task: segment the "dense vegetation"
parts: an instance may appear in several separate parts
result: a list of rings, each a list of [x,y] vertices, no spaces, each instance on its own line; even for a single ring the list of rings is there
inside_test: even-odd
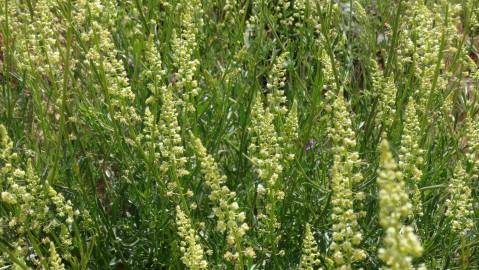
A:
[[[0,11],[0,269],[395,269],[479,269],[479,147],[478,96],[479,2],[475,0],[380,0],[375,1],[301,0],[262,0],[244,1],[222,0],[1,0]]]

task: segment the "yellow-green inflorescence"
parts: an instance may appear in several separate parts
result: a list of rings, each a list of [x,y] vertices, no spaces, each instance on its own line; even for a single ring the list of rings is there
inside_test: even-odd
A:
[[[75,217],[80,213],[74,210],[71,202],[67,200],[46,181],[42,183],[34,171],[30,161],[28,162],[25,171],[21,166],[19,155],[13,151],[13,143],[10,139],[4,126],[0,125],[0,203],[5,211],[0,219],[0,237],[9,243],[9,253],[1,253],[0,258],[0,266],[12,266],[15,260],[32,267],[40,267],[42,258],[39,258],[38,246],[32,245],[30,238],[43,239],[52,234],[56,235],[55,244],[62,254],[58,255],[56,249],[49,260],[60,267],[64,261],[69,261],[72,256],[71,252],[73,248],[72,237],[72,227]],[[50,244],[45,242],[45,249],[51,248]]]
[[[358,169],[361,164],[359,154],[356,150],[356,135],[352,127],[352,121],[342,92],[341,90],[332,103],[332,117],[330,125],[328,128],[328,136],[332,143],[332,151],[335,161],[341,164],[344,169],[345,176],[349,178],[352,183],[359,183],[364,179]]]
[[[245,14],[244,13],[244,9],[240,7],[240,3],[234,0],[226,0],[223,7],[224,15],[224,20],[225,22],[228,26],[232,26],[235,21],[237,18],[236,16]]]
[[[183,212],[180,206],[176,206],[176,221],[178,233],[181,238],[180,249],[183,254],[182,259],[183,263],[191,270],[208,269],[208,264],[204,257],[204,252],[202,247],[199,242],[200,242],[200,238],[195,230],[192,226],[188,216]]]
[[[7,43],[6,36],[8,31],[9,37],[12,40],[16,40],[17,42],[21,40],[23,35],[20,31],[12,31],[12,29],[21,29],[22,24],[18,15],[17,14],[22,11],[19,8],[19,4],[12,1],[3,3],[0,7],[0,28],[4,34],[4,39],[0,47],[3,53],[7,51],[7,45],[15,44],[16,43]],[[18,43],[16,47],[10,49],[18,49]],[[3,65],[3,62],[0,66]]]
[[[249,226],[245,222],[246,216],[244,212],[241,212],[238,204],[235,198],[237,193],[231,190],[225,185],[226,176],[222,174],[217,164],[211,155],[207,153],[207,149],[203,145],[200,139],[190,134],[194,151],[197,158],[200,164],[201,170],[204,176],[206,185],[210,188],[210,195],[208,196],[213,206],[213,212],[216,217],[216,229],[220,232],[226,232],[226,242],[231,249],[224,254],[224,258],[228,261],[238,261],[242,262],[242,258],[255,256],[254,252],[249,248],[245,248],[243,242],[243,238],[249,229]]]
[[[308,0],[296,0],[298,1],[294,1],[293,7],[293,11],[294,25],[296,28],[300,28],[304,26],[304,23],[308,21],[308,16],[307,12],[308,4],[310,4]]]
[[[160,167],[161,171],[165,173],[166,172],[173,168],[177,177],[181,177],[190,174],[186,168],[187,159],[185,155],[185,150],[182,143],[181,132],[181,128],[178,122],[178,116],[175,105],[175,101],[171,87],[166,87],[161,92],[163,102],[162,107],[162,112],[160,117],[159,126],[160,140],[161,142],[160,147],[160,151],[163,161]]]
[[[446,201],[446,216],[451,219],[452,230],[462,235],[466,235],[474,227],[473,218],[473,207],[472,203],[471,190],[469,186],[470,181],[468,181],[469,176],[464,169],[461,163],[459,161],[455,168],[453,176],[449,184],[448,189],[449,197]]]
[[[475,0],[468,0],[467,2],[467,6],[471,15],[469,20],[470,26],[473,30],[477,31],[479,28],[479,6]]]
[[[183,99],[177,101],[183,104],[188,111],[194,110],[192,99],[199,94],[199,84],[197,76],[198,70],[200,63],[195,55],[198,50],[199,35],[202,27],[203,27],[203,11],[201,1],[197,0],[189,1],[181,0],[177,10],[180,12],[181,26],[178,32],[174,32],[172,40],[173,62],[175,69],[176,67],[175,79],[176,81],[174,87]]]
[[[377,96],[376,115],[376,123],[379,125],[383,124],[383,128],[388,129],[392,126],[394,119],[396,111],[395,105],[396,95],[397,90],[392,76],[385,78],[383,72],[381,72],[377,63],[374,59],[371,63],[373,87],[373,93],[376,98]]]
[[[204,252],[200,242],[200,238],[194,228],[189,216],[185,211],[190,211],[188,205],[186,205],[185,196],[193,196],[193,192],[189,190],[186,193],[179,179],[189,174],[186,168],[187,159],[184,148],[182,144],[181,132],[181,128],[178,122],[178,116],[175,99],[171,85],[167,86],[161,85],[161,81],[165,73],[161,66],[161,60],[151,40],[148,42],[146,55],[149,59],[150,66],[145,72],[144,76],[152,81],[147,85],[152,94],[148,101],[148,103],[156,107],[157,99],[162,99],[162,104],[159,124],[156,123],[156,116],[151,112],[149,107],[146,108],[144,118],[144,129],[140,139],[143,139],[143,143],[152,162],[153,166],[158,165],[162,173],[169,176],[164,179],[167,185],[167,196],[171,197],[173,201],[184,205],[188,209],[182,209],[178,204],[176,207],[176,221],[178,234],[181,239],[180,244],[180,249],[183,255],[182,262],[190,269],[207,269],[208,265],[204,256]]]
[[[66,46],[66,32],[69,27],[68,21],[56,12],[61,6],[60,2],[44,0],[40,0],[29,3],[22,1],[10,1],[3,3],[0,9],[0,21],[7,20],[4,16],[8,15],[8,25],[0,25],[0,31],[2,35],[1,41],[2,51],[2,59],[5,57],[10,58],[8,64],[20,74],[25,77],[29,90],[34,95],[35,111],[42,115],[58,115],[58,105],[61,101],[59,88],[66,87],[61,85],[62,80],[65,80],[65,65],[69,65],[69,69],[73,69],[78,61],[70,56],[67,64],[64,57],[71,54],[73,49]],[[42,117],[38,117],[38,122],[49,121]],[[1,10],[7,5],[7,14]],[[5,63],[1,60],[0,67]],[[61,93],[68,93],[66,90]]]
[[[54,1],[40,0],[29,4],[19,1],[11,1],[3,3],[0,9],[0,20],[2,28],[6,22],[8,17],[8,28],[10,41],[11,51],[14,55],[14,59],[19,69],[26,72],[26,75],[34,77],[37,76],[41,78],[43,76],[49,78],[52,84],[56,84],[62,77],[63,62],[62,55],[65,49],[62,45],[65,42],[64,35],[59,34],[65,31],[65,22],[62,22],[60,18],[52,11],[60,6]],[[72,66],[74,61],[70,61]],[[2,42],[1,46],[6,45]],[[3,9],[7,6],[7,10]],[[5,33],[8,29],[4,29]]]
[[[333,223],[333,229],[332,242],[330,246],[331,254],[335,269],[354,269],[352,264],[362,260],[366,257],[366,253],[359,247],[362,240],[362,235],[357,220],[357,215],[354,211],[353,206],[353,202],[352,182],[344,173],[344,165],[339,162],[334,163],[331,174],[332,203],[333,207],[331,216]]]
[[[281,133],[282,147],[283,151],[282,155],[285,161],[290,162],[294,160],[295,156],[296,148],[296,144],[298,140],[299,136],[298,131],[299,127],[298,118],[298,110],[297,101],[295,100],[289,112],[284,125]]]
[[[384,138],[380,145],[380,160],[377,179],[379,190],[379,221],[381,226],[384,230],[383,243],[383,247],[379,249],[378,254],[379,258],[384,262],[385,267],[381,269],[392,270],[403,270],[414,269],[412,262],[413,258],[421,256],[423,249],[419,239],[411,226],[404,224],[403,220],[410,216],[412,211],[412,205],[406,192],[406,188],[403,179],[403,175],[398,169],[398,167],[390,151],[389,144]],[[422,266],[417,269],[425,269]]]
[[[158,88],[159,96],[162,100],[161,113],[157,124],[156,115],[148,106],[145,110],[144,121],[144,127],[142,132],[138,138],[138,140],[143,146],[145,152],[148,158],[148,162],[154,166],[158,166],[164,177],[158,180],[164,181],[167,186],[167,195],[170,196],[184,192],[179,183],[179,179],[189,174],[189,172],[186,167],[188,160],[186,156],[181,135],[181,127],[178,122],[178,116],[175,99],[171,86],[162,86]],[[149,100],[157,100],[153,95]]]
[[[323,66],[323,88],[326,92],[325,101],[325,106],[327,111],[331,110],[331,106],[334,99],[334,94],[337,89],[338,89],[337,84],[334,73],[333,66],[331,59],[326,50],[324,47],[321,51],[321,63]]]
[[[247,49],[249,46],[249,39],[258,29],[259,31],[259,25],[261,21],[263,11],[263,7],[265,4],[265,2],[261,0],[252,0],[251,3],[251,13],[246,23],[246,30],[244,34],[244,44]],[[280,1],[276,7],[280,7],[282,3]]]
[[[472,194],[477,194],[479,191],[479,122],[477,121],[477,117],[473,117],[472,112],[469,112],[464,122],[465,141],[466,141],[465,145],[466,147],[465,151],[467,172],[469,181],[466,181],[466,189],[469,185]]]
[[[282,116],[286,115],[287,111],[286,102],[286,96],[284,95],[284,91],[286,79],[286,70],[289,52],[284,52],[278,56],[272,68],[272,70],[268,78],[267,88],[269,92],[268,98],[268,102],[271,109],[274,114],[278,116]]]
[[[105,95],[104,98],[109,107],[109,111],[117,122],[129,126],[141,120],[134,106],[135,96],[131,88],[125,68],[122,62],[117,58],[118,52],[114,43],[112,34],[109,29],[114,25],[113,21],[115,17],[115,13],[109,12],[115,7],[111,7],[98,0],[88,2],[84,1],[79,1],[75,3],[76,15],[79,19],[78,24],[82,23],[81,19],[85,19],[85,16],[89,16],[92,25],[86,24],[85,29],[81,36],[82,41],[90,45],[85,57],[85,65],[90,65],[104,73],[104,78],[105,85],[100,83],[97,87],[99,91],[104,88]]]
[[[294,101],[291,108],[288,113],[287,100],[284,91],[286,79],[286,70],[289,54],[289,52],[284,52],[278,56],[269,75],[267,85],[268,93],[267,98],[268,104],[267,108],[256,108],[259,110],[267,110],[268,114],[272,114],[276,124],[277,132],[279,134],[278,141],[283,150],[282,153],[283,160],[285,164],[293,160],[295,155],[295,148],[298,137],[298,131],[299,125],[298,120],[297,103]],[[254,106],[260,106],[256,102]],[[254,118],[253,121],[257,121]]]
[[[252,143],[250,144],[249,151],[253,154],[252,158],[257,174],[264,184],[267,184],[268,194],[276,198],[281,200],[282,196],[276,190],[279,177],[280,177],[284,167],[281,164],[282,156],[279,142],[281,141],[275,129],[273,122],[274,115],[271,112],[269,107],[264,106],[260,96],[257,96],[253,102],[250,132],[253,134]]]
[[[255,165],[259,177],[271,188],[275,187],[283,169],[283,168],[280,164],[282,159],[279,142],[280,140],[275,129],[273,122],[274,115],[272,113],[269,107],[264,107],[260,96],[257,96],[254,101],[252,112],[251,126],[250,130],[254,136],[250,147],[250,151],[258,154],[252,158]]]
[[[468,173],[471,179],[471,186],[477,186],[478,181],[479,177],[479,123],[476,118],[474,118],[469,112],[466,118],[464,125],[464,129],[466,144],[466,155],[468,166]]]
[[[285,0],[279,0],[277,4],[274,8],[274,13],[276,18],[278,18],[279,23],[285,27],[286,28],[287,28],[292,25],[294,20],[293,16],[291,16],[290,11],[291,7],[292,9],[291,1]]]
[[[413,57],[416,64],[416,71],[420,84],[418,94],[418,109],[420,113],[425,114],[428,100],[431,94],[433,79],[435,73],[436,63],[438,60],[439,55],[440,39],[437,38],[434,25],[434,15],[430,9],[426,5],[423,1],[415,1],[411,8],[412,24],[412,30],[411,35],[413,35],[416,47]]]
[[[159,98],[160,100],[161,92],[166,90],[164,90],[164,85],[162,83],[166,76],[166,71],[163,67],[160,53],[156,48],[153,35],[147,39],[145,53],[145,62],[146,64],[145,69],[141,74],[143,78],[148,81],[147,86],[152,95],[147,99],[146,103],[150,105],[152,104],[155,105]]]
[[[147,64],[144,71],[141,74],[142,78],[148,81],[147,85],[148,89],[151,93],[151,95],[146,102],[148,105],[145,109],[143,120],[143,124],[144,126],[143,131],[138,138],[139,141],[143,140],[150,162],[154,161],[159,162],[160,158],[160,148],[162,144],[160,141],[160,135],[159,128],[157,124],[156,110],[155,109],[163,91],[166,91],[161,83],[166,73],[162,66],[161,58],[158,51],[157,52],[152,36],[147,41],[146,46],[145,57]]]
[[[266,249],[275,247],[280,237],[274,232],[281,227],[277,219],[276,214],[277,208],[279,204],[284,198],[285,194],[281,188],[281,184],[279,181],[283,171],[283,158],[281,146],[280,144],[282,140],[277,133],[273,121],[274,116],[269,107],[264,106],[259,94],[254,100],[251,112],[251,121],[249,130],[252,135],[252,139],[249,148],[248,153],[250,153],[252,163],[261,183],[257,187],[258,201],[265,203],[264,209],[259,209],[258,218],[261,234],[266,237],[267,244],[264,248]]]
[[[309,223],[307,223],[305,227],[304,238],[303,236],[302,252],[299,266],[298,270],[310,270],[318,269],[322,269],[317,267],[319,267],[321,262],[320,260],[320,256],[317,243],[315,239]]]
[[[349,113],[346,106],[342,92],[334,100],[332,107],[332,120],[328,129],[328,135],[333,145],[332,149],[333,153],[333,166],[331,170],[331,182],[333,211],[331,215],[333,222],[333,231],[332,242],[330,246],[330,256],[334,262],[335,269],[352,269],[352,264],[365,258],[367,254],[359,247],[362,240],[362,235],[357,220],[358,213],[355,213],[353,206],[355,197],[359,198],[363,197],[362,192],[354,195],[353,190],[353,185],[358,183],[363,179],[362,175],[359,171],[359,167],[361,163],[358,152],[356,150],[356,138],[353,130]]]
[[[447,1],[443,1],[430,8],[426,5],[425,1],[414,1],[411,6],[411,9],[406,12],[411,20],[411,31],[408,32],[415,46],[412,58],[414,65],[414,69],[418,83],[417,100],[417,110],[421,117],[420,119],[428,122],[435,117],[427,115],[432,108],[432,101],[438,97],[443,97],[444,103],[439,110],[431,111],[432,115],[437,116],[444,122],[449,123],[452,118],[452,99],[455,95],[447,93],[449,81],[456,76],[449,70],[446,64],[447,56],[454,58],[453,54],[459,49],[460,39],[456,26],[459,25],[459,11],[458,6]],[[438,32],[444,37],[444,39],[438,38]],[[443,11],[448,10],[447,14]]]
[[[450,1],[443,1],[434,5],[436,20],[435,24],[439,25],[437,31],[441,31],[444,37],[443,59],[441,59],[440,67],[441,69],[435,85],[434,94],[442,99],[442,103],[440,109],[433,112],[438,115],[438,120],[435,124],[439,124],[445,127],[450,127],[452,130],[455,122],[454,111],[454,101],[456,88],[450,88],[450,82],[456,80],[460,80],[471,75],[468,74],[469,64],[469,50],[467,46],[464,46],[463,41],[465,33],[457,28],[461,23],[461,5]],[[472,70],[477,70],[477,67],[472,67]],[[457,60],[449,60],[449,58]]]
[[[19,39],[25,43],[19,45],[23,47],[20,51],[23,55],[19,59],[20,63],[26,65],[20,65],[20,68],[27,70],[29,74],[34,74],[38,73],[41,76],[47,76],[55,82],[61,79],[62,73],[63,60],[61,56],[61,50],[62,46],[58,46],[59,43],[64,42],[63,37],[58,34],[66,28],[61,24],[59,18],[53,14],[52,9],[58,7],[56,2],[45,0],[40,0],[34,5],[33,10],[35,13],[34,20],[30,21],[27,16],[22,17],[25,39]],[[21,11],[26,15],[27,10]],[[13,30],[18,32],[18,29]]]
[[[182,262],[190,269],[208,269],[208,264],[204,256],[204,251],[200,243],[200,239],[188,214],[189,210],[197,206],[189,206],[186,204],[185,195],[191,197],[194,193],[188,189],[185,194],[185,190],[181,183],[180,179],[190,173],[186,168],[187,159],[183,145],[181,134],[181,128],[178,122],[177,103],[173,91],[172,85],[164,86],[162,82],[166,73],[162,66],[161,58],[154,44],[152,37],[150,37],[147,42],[145,56],[146,56],[148,65],[142,75],[144,79],[148,80],[148,88],[152,94],[147,100],[147,104],[157,109],[159,100],[162,100],[161,112],[158,125],[155,111],[152,112],[148,106],[145,110],[144,121],[144,128],[142,133],[139,137],[139,141],[143,146],[146,151],[148,157],[148,161],[153,167],[158,166],[162,174],[165,175],[164,180],[167,187],[167,191],[166,195],[171,198],[172,202],[183,205],[183,209],[178,204],[176,207],[176,222],[178,235],[181,239],[180,244],[180,249],[182,253]]]
[[[399,167],[401,170],[406,181],[413,204],[413,214],[419,217],[423,215],[421,194],[417,185],[421,182],[422,172],[421,167],[423,163],[424,150],[420,146],[420,139],[421,130],[416,110],[416,105],[415,100],[411,97],[408,102],[405,114],[405,118],[402,137],[401,138],[401,146],[399,152]]]
[[[54,244],[51,240],[47,239],[44,239],[44,244],[49,244],[49,251],[50,255],[48,260],[49,268],[53,270],[64,270],[65,268],[64,264],[62,262],[61,258],[57,252],[57,251]]]

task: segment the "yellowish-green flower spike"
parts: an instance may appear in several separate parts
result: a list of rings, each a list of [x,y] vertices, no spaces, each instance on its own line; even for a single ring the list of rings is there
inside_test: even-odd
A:
[[[170,95],[164,91],[171,91],[162,85],[162,82],[166,75],[166,70],[163,69],[160,55],[154,43],[152,35],[147,40],[145,54],[146,68],[141,74],[142,78],[148,81],[147,86],[152,95],[145,102],[150,105],[146,107],[143,119],[144,126],[143,131],[138,137],[138,141],[143,141],[152,161],[159,162],[160,160],[160,149],[164,144],[162,141],[155,111],[151,111],[150,106],[155,110],[158,100],[162,100],[162,96],[166,96],[163,101],[171,102]],[[167,112],[161,116],[165,116],[163,124],[167,126],[172,125],[178,125],[176,118],[176,109],[169,104],[163,105]],[[165,121],[174,121],[172,122],[165,123]],[[181,142],[179,144],[181,147]]]
[[[257,96],[254,101],[251,112],[251,121],[249,131],[252,135],[251,143],[248,150],[255,170],[261,182],[257,187],[258,200],[265,202],[264,210],[259,208],[258,214],[258,218],[260,225],[260,235],[265,238],[263,249],[267,251],[271,248],[275,248],[280,236],[275,232],[280,226],[276,216],[277,204],[284,199],[285,193],[281,190],[279,180],[283,170],[282,164],[283,160],[280,144],[282,140],[277,134],[273,122],[273,116],[268,107],[264,108],[261,97]],[[262,185],[266,184],[266,188]]]
[[[442,61],[441,66],[441,74],[437,77],[436,88],[439,95],[444,101],[443,102],[440,109],[435,112],[438,116],[438,119],[435,124],[442,125],[450,128],[454,128],[453,126],[455,121],[454,110],[455,89],[449,92],[450,87],[448,87],[451,80],[459,79],[471,76],[468,73],[469,65],[468,67],[469,50],[466,46],[462,46],[463,35],[463,31],[458,31],[457,26],[461,24],[461,5],[452,3],[451,1],[443,1],[435,5],[436,12],[436,23],[440,31],[444,33],[445,40],[444,49],[445,57],[457,57],[457,65],[463,67],[451,70],[446,67],[446,61]],[[448,14],[446,17],[444,10],[448,9]],[[478,68],[473,68],[472,71],[473,73]],[[462,73],[456,72],[460,70]]]
[[[430,9],[425,5],[424,1],[416,1],[411,10],[412,16],[413,33],[411,33],[415,38],[416,49],[413,57],[416,63],[416,73],[420,83],[420,87],[417,93],[418,99],[417,109],[425,118],[428,100],[432,93],[432,84],[436,67],[436,63],[439,57],[440,41],[436,36],[436,32],[441,30],[435,28],[434,15]],[[446,82],[443,79],[440,75],[435,88],[442,89]]]
[[[402,137],[401,138],[401,146],[399,152],[399,167],[408,186],[409,193],[411,194],[413,205],[413,214],[419,216],[423,215],[421,195],[417,184],[421,181],[422,174],[421,167],[423,163],[424,150],[420,146],[420,138],[421,130],[417,114],[416,113],[416,105],[414,99],[410,97],[407,105]]]
[[[49,240],[46,240],[46,243],[49,243],[49,249],[50,255],[48,259],[49,265],[49,269],[56,270],[64,270],[65,268],[64,264],[63,264],[59,255],[56,250],[55,246],[53,242]]]
[[[472,80],[470,81],[475,82],[479,81],[479,68],[475,61],[470,56],[465,53],[464,55],[465,61],[464,59],[464,64],[469,72],[464,75],[463,74],[463,78],[468,77]],[[467,92],[472,92],[476,91],[476,94],[479,89],[479,87],[476,83],[476,85],[471,87]]]
[[[181,28],[178,35],[175,31],[172,40],[173,62],[176,69],[176,80],[175,87],[183,99],[178,101],[185,104],[187,110],[194,110],[191,99],[198,95],[199,91],[199,85],[197,77],[198,69],[200,62],[194,57],[197,50],[200,31],[203,26],[203,10],[201,1],[197,0],[192,0],[188,1],[184,0],[180,1],[179,10],[181,13]]]
[[[109,11],[115,7],[110,7],[102,4],[100,0],[95,0],[86,4],[90,11],[91,21],[91,29],[86,30],[90,33],[81,36],[82,42],[97,41],[97,44],[92,44],[86,55],[86,64],[95,66],[96,69],[104,71],[107,92],[109,104],[115,120],[126,125],[131,125],[141,120],[134,107],[135,95],[132,91],[128,79],[127,74],[122,62],[117,59],[118,51],[113,41],[113,37],[109,29],[112,25],[111,21],[114,16],[114,12]],[[79,1],[77,9],[81,10],[85,8]],[[96,39],[91,38],[95,35]]]
[[[418,24],[412,26],[411,21],[417,22],[415,15],[417,5],[411,3],[411,8],[405,10],[404,16],[405,20],[403,20],[401,24],[398,28],[399,30],[398,34],[397,55],[396,68],[401,74],[405,74],[408,65],[410,65],[417,56],[416,51],[416,46],[414,42],[415,38],[414,34]],[[391,40],[393,33],[389,28],[386,34],[387,34],[387,38]],[[420,22],[425,17],[421,17]]]
[[[182,240],[180,243],[180,249],[183,254],[182,258],[182,262],[188,267],[186,268],[193,270],[206,269],[208,268],[208,264],[204,257],[204,252],[202,247],[200,243],[200,239],[195,230],[192,226],[189,217],[183,212],[178,205],[176,208],[176,221],[177,225],[178,233]]]
[[[396,111],[395,107],[395,103],[397,90],[394,81],[393,77],[384,78],[383,73],[384,72],[380,72],[377,62],[374,60],[371,61],[372,74],[374,93],[378,100],[376,110],[376,124],[378,125],[383,124],[384,129],[389,129],[393,123]]]
[[[376,60],[372,59],[370,62],[371,73],[372,85],[373,89],[372,94],[375,96],[379,97],[385,83],[385,78],[384,80],[383,74],[380,70],[379,66]],[[377,120],[382,120],[382,116],[379,108],[378,107]]]
[[[356,150],[356,137],[352,127],[351,119],[344,99],[342,91],[336,96],[330,96],[334,99],[331,105],[331,118],[328,127],[328,136],[333,144],[332,151],[334,161],[331,173],[332,177],[331,182],[333,211],[331,215],[333,222],[333,241],[330,247],[332,261],[337,269],[352,269],[352,263],[363,259],[367,256],[364,251],[358,248],[362,240],[362,236],[357,221],[357,213],[354,212],[353,206],[354,202],[353,187],[354,183],[358,183],[363,179],[362,175],[358,169],[361,163],[358,152]],[[356,198],[362,198],[362,193],[358,193]]]
[[[248,225],[244,222],[246,217],[244,212],[240,212],[239,206],[235,199],[236,195],[235,191],[230,191],[228,187],[224,184],[226,176],[222,175],[218,166],[212,156],[208,154],[200,139],[190,133],[193,148],[196,156],[200,163],[201,171],[204,175],[206,185],[211,189],[209,197],[214,206],[213,211],[217,219],[217,230],[221,232],[226,232],[226,240],[233,252],[228,251],[225,255],[225,259],[230,260],[235,260],[243,256],[242,252],[248,257],[254,257],[254,252],[248,248],[243,250],[242,241],[243,237],[249,229]]]
[[[453,3],[450,1],[444,1],[441,3],[437,3],[435,4],[437,23],[444,32],[445,34],[445,52],[453,54],[454,53],[459,53],[459,55],[463,55],[467,50],[464,46],[458,47],[458,42],[462,37],[462,33],[458,31],[457,26],[462,23],[461,20],[461,13],[462,11],[461,4]],[[447,22],[444,10],[448,9]]]
[[[13,143],[8,136],[6,128],[2,125],[0,125],[0,161],[5,164],[0,169],[0,187],[1,191],[0,198],[1,201],[7,204],[14,204],[18,203],[18,198],[24,197],[25,189],[16,188],[15,176],[23,176],[24,172],[21,170],[17,170],[13,167],[18,158],[17,154],[13,152]]]
[[[258,176],[263,182],[268,184],[269,188],[274,188],[282,172],[283,168],[281,165],[281,159],[282,157],[279,144],[280,139],[278,136],[273,123],[273,115],[268,107],[264,108],[262,101],[260,96],[256,96],[251,113],[251,125],[250,130],[253,134],[253,138],[250,147],[251,153],[257,154],[251,158],[255,165]]]
[[[231,26],[234,24],[235,20],[238,16],[243,16],[246,12],[247,6],[243,5],[239,2],[235,0],[226,0],[223,8],[224,14],[224,21],[227,25]]]
[[[321,39],[323,38],[321,30],[322,26],[321,25],[321,20],[322,14],[325,14],[327,9],[324,7],[328,4],[320,3],[314,3],[310,1],[308,2],[309,6],[309,14],[308,19],[309,27],[310,27],[315,30],[314,31],[315,38],[314,41],[314,45],[320,47],[322,43],[321,44]],[[320,8],[316,8],[319,4]]]
[[[406,218],[411,214],[412,207],[405,189],[402,172],[398,171],[397,165],[390,151],[388,143],[384,138],[380,145],[380,160],[377,179],[379,190],[379,219],[381,227],[384,229],[383,247],[379,249],[378,254],[379,258],[384,262],[385,266],[383,269],[388,270],[403,270],[414,269],[412,262],[413,258],[421,256],[423,249],[419,240],[414,232],[412,227],[404,224],[402,220]]]
[[[337,89],[337,85],[334,74],[333,69],[332,63],[330,57],[327,53],[326,49],[322,49],[321,54],[321,63],[323,66],[323,88],[326,92],[325,102],[325,107],[326,111],[330,111],[332,109],[331,106],[334,99],[334,94]]]
[[[417,53],[416,57],[421,62],[419,67],[428,65],[435,61],[435,54],[434,50],[437,49],[438,39],[434,37],[435,33],[430,33],[434,28],[434,15],[430,9],[426,5],[423,1],[415,1],[414,5],[411,6],[410,15],[413,20],[412,22],[413,26],[413,30],[417,37]]]
[[[184,153],[185,151],[182,143],[181,132],[181,128],[178,123],[178,114],[175,105],[172,87],[164,87],[160,90],[163,102],[162,106],[159,124],[160,142],[160,150],[163,161],[160,166],[161,171],[165,173],[172,169],[172,173],[174,173],[179,177],[180,177],[190,174],[186,168],[187,159]]]
[[[13,35],[15,38],[17,33],[13,32],[12,29],[21,29],[20,26],[21,24],[16,15],[18,11],[19,12],[20,12],[19,8],[20,4],[14,1],[13,1],[7,3],[8,5],[7,4],[6,6],[4,2],[0,7],[0,29],[4,29],[3,28],[8,20],[10,35]],[[3,52],[5,52],[4,48],[5,48],[6,44],[2,42],[1,47]]]
[[[466,153],[467,161],[470,165],[471,169],[469,173],[472,181],[473,186],[479,178],[479,122],[472,117],[469,112],[466,118],[464,123],[465,127],[466,145]]]
[[[308,222],[305,227],[302,249],[300,264],[298,270],[307,270],[322,269],[318,268],[321,262],[320,260],[320,256],[317,244],[313,234],[311,230],[311,226]]]
[[[120,10],[116,10],[117,15],[116,18],[119,22],[117,27],[125,29],[125,31],[122,31],[125,36],[125,39],[131,40],[136,38],[143,37],[144,33],[143,32],[143,26],[141,22],[141,13],[137,7],[135,1],[131,1],[127,0],[129,1],[124,1],[124,5]]]
[[[146,102],[148,104],[153,104],[160,98],[161,84],[166,75],[166,70],[162,66],[161,56],[155,46],[154,41],[152,36],[150,36],[147,41],[146,45],[145,56],[146,67],[142,74],[143,78],[149,81],[147,86],[152,95]]]
[[[468,176],[462,166],[460,162],[456,166],[453,178],[452,178],[448,187],[449,197],[446,201],[446,216],[452,220],[452,229],[457,233],[463,235],[467,234],[474,226],[473,219],[473,208],[472,203],[471,190],[469,186]]]
[[[360,172],[355,172],[355,169],[359,168],[361,161],[359,157],[359,154],[356,150],[356,135],[352,128],[351,116],[350,115],[345,102],[342,91],[341,90],[332,103],[332,118],[330,119],[330,123],[328,127],[328,136],[333,145],[332,150],[335,161],[343,163],[343,174],[354,183],[360,182],[363,178]]]
[[[282,138],[283,157],[288,161],[292,161],[295,157],[296,147],[296,143],[299,137],[298,133],[299,125],[298,120],[297,103],[295,99],[290,110],[283,127],[281,139]]]
[[[33,7],[35,14],[34,20],[31,21],[25,17],[24,20],[25,39],[21,40],[25,42],[20,61],[20,68],[25,68],[28,74],[37,74],[37,71],[40,76],[47,76],[55,82],[61,79],[62,71],[61,47],[57,42],[63,42],[59,33],[65,30],[57,17],[53,14],[52,9],[56,8],[55,2],[46,0],[38,0]],[[18,32],[18,29],[13,30]]]
[[[71,232],[75,216],[79,215],[79,212],[74,210],[71,202],[66,200],[63,195],[55,191],[51,185],[46,181],[43,185],[33,170],[31,162],[28,162],[26,172],[19,166],[18,155],[12,151],[13,143],[9,138],[5,128],[0,124],[0,164],[4,164],[0,169],[0,186],[1,202],[12,205],[9,209],[0,219],[0,235],[10,243],[13,248],[12,251],[18,258],[34,257],[39,256],[31,246],[29,239],[29,234],[41,239],[48,234],[53,234],[57,235],[59,252],[61,250],[61,258],[66,260],[70,259],[73,246]],[[10,262],[8,257],[4,257],[2,253],[0,260]],[[34,259],[31,263],[38,266],[40,262]]]
[[[401,74],[404,74],[406,71],[406,66],[413,62],[413,55],[415,50],[415,46],[410,37],[411,30],[402,25],[399,34],[398,39],[397,60],[396,65]],[[392,38],[392,31],[388,31],[389,38]],[[405,25],[408,22],[404,22]]]
[[[295,27],[299,28],[303,26],[303,24],[306,20],[306,1],[308,0],[295,0],[293,6],[293,18],[295,19],[294,23]]]
[[[160,162],[160,149],[163,144],[160,140],[160,133],[159,128],[156,122],[156,117],[151,112],[149,107],[146,107],[144,115],[143,120],[144,127],[142,132],[139,136],[137,141],[144,144],[144,148],[147,152],[151,161]]]
[[[274,113],[276,117],[281,117],[287,114],[287,110],[286,103],[287,101],[284,92],[285,83],[286,79],[286,70],[289,52],[283,52],[276,60],[269,75],[268,80],[267,86],[269,94],[268,97],[268,102],[272,112]]]
[[[335,269],[342,269],[346,270],[351,269],[354,262],[361,261],[366,257],[366,253],[358,247],[361,244],[362,238],[357,220],[357,215],[353,209],[353,196],[351,179],[347,178],[343,173],[345,164],[336,160],[332,169],[332,178],[331,182],[332,198],[331,202],[333,207],[331,216],[333,221],[332,236],[332,242],[330,246],[331,257],[334,262]]]
[[[294,18],[290,13],[291,7],[291,2],[288,0],[279,0],[276,6],[275,7],[275,17],[278,18],[280,24],[281,24],[286,28],[293,24],[294,20]]]
[[[333,123],[334,115],[333,108],[336,97],[336,93],[338,89],[333,70],[331,59],[327,53],[326,49],[322,47],[320,54],[320,60],[322,65],[323,81],[322,92],[325,93],[324,97],[324,101],[321,102],[321,107],[323,108],[324,112],[322,119],[329,128]]]
[[[438,125],[442,125],[449,126],[454,125],[455,121],[454,110],[454,98],[455,96],[453,91],[446,96],[444,95],[444,100],[440,107],[438,111],[434,112],[439,115],[435,124]],[[441,88],[440,89],[444,92],[446,88],[445,86]]]

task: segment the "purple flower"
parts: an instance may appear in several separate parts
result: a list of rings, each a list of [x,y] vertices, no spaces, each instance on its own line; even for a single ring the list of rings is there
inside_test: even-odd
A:
[[[311,140],[307,143],[306,147],[306,151],[309,151],[314,148],[317,143],[318,142],[314,139],[309,139]]]

